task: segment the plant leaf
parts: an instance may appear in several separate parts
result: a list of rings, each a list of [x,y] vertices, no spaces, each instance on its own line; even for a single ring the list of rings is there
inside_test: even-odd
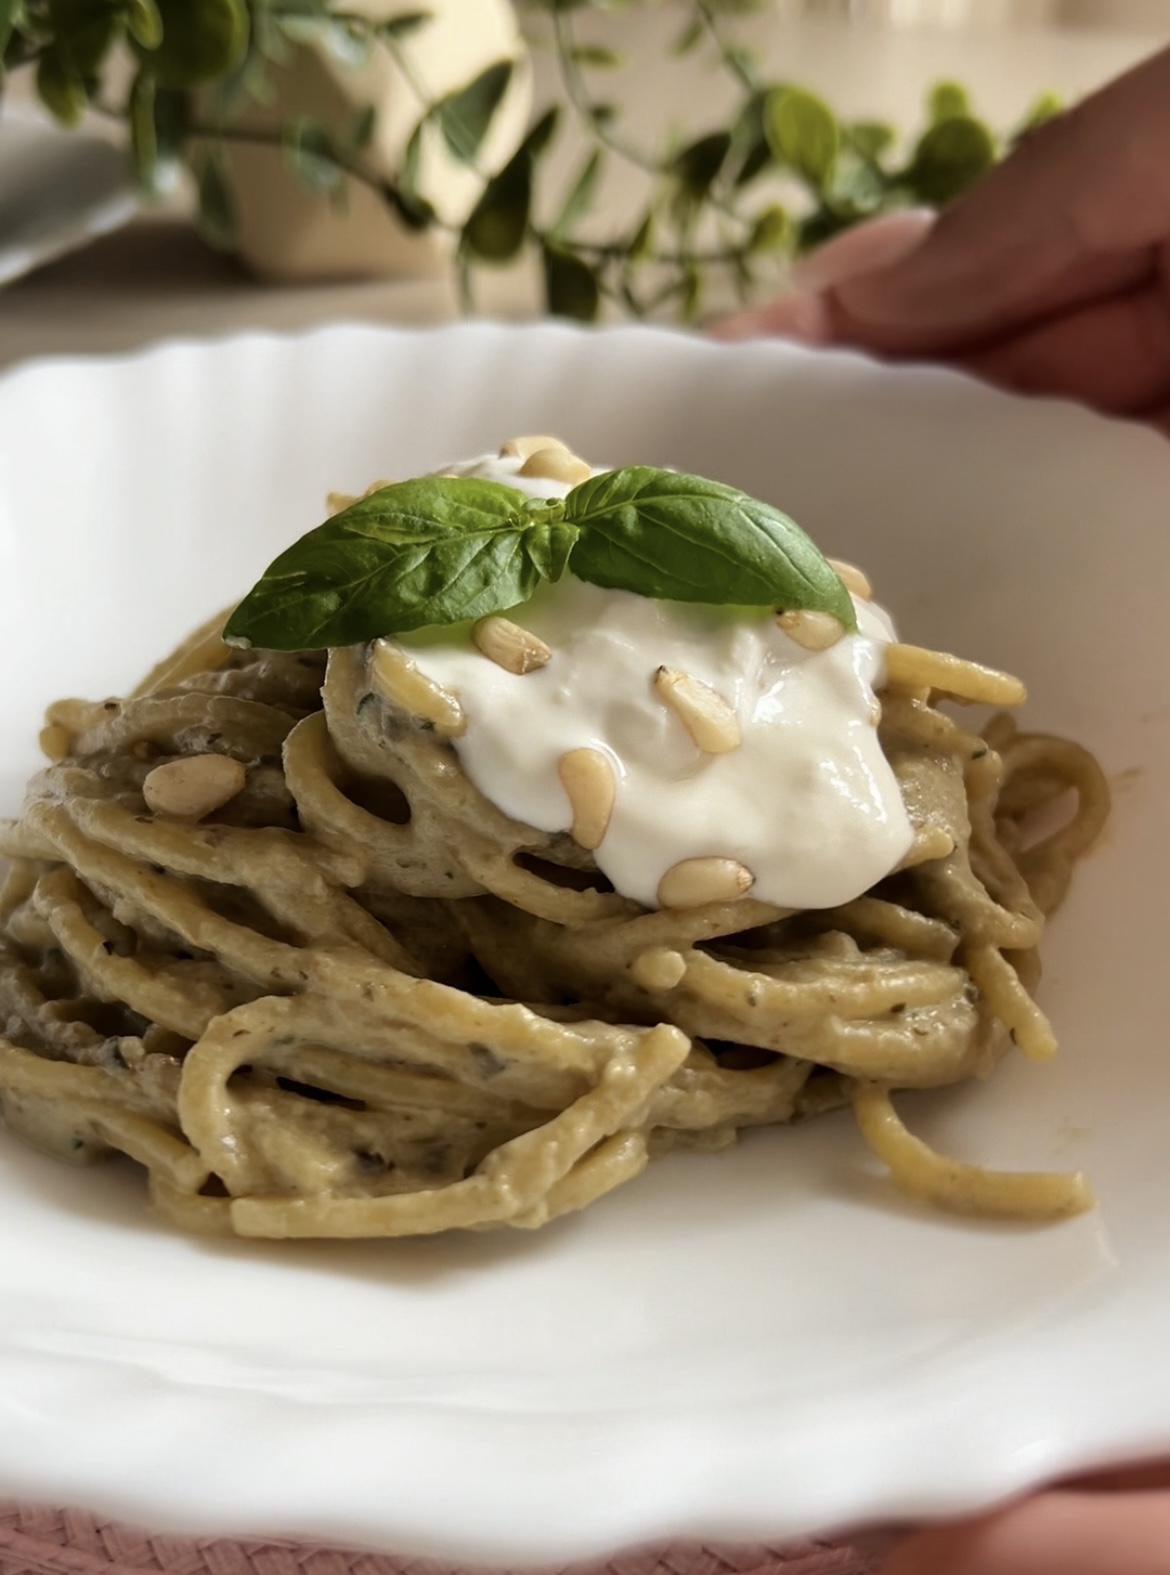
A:
[[[995,142],[988,130],[981,122],[967,116],[953,116],[930,127],[918,142],[909,165],[899,178],[912,192],[916,199],[932,206],[941,206],[965,190],[995,163]]]
[[[591,208],[598,177],[603,163],[603,151],[596,147],[585,159],[549,232],[554,236],[561,236],[569,233]]]
[[[551,314],[581,321],[593,321],[596,317],[600,302],[600,286],[596,274],[583,259],[552,244],[547,243],[541,248],[547,308]]]
[[[36,71],[36,87],[40,99],[56,120],[63,125],[74,125],[80,120],[88,101],[85,80],[65,50],[55,44],[48,47],[38,61]]]
[[[226,641],[283,650],[354,644],[379,636],[482,617],[528,600],[542,580],[562,577],[577,533],[562,517],[559,503],[542,508],[525,494],[502,484],[467,478],[426,478],[385,487],[349,507],[311,532],[277,558],[231,616],[224,632]]]
[[[548,145],[557,125],[558,111],[554,108],[546,112],[531,129],[506,165],[489,181],[463,229],[462,238],[465,249],[483,259],[496,262],[508,261],[518,253],[527,235],[531,205],[534,162]]]
[[[716,132],[704,136],[685,147],[674,157],[673,170],[681,184],[692,197],[700,199],[704,198],[721,171],[731,146],[731,135],[727,132]]]
[[[941,81],[933,86],[927,96],[926,107],[929,120],[934,123],[959,116],[970,116],[971,112],[970,98],[967,91],[961,84],[951,81]]]
[[[284,133],[284,147],[292,166],[302,181],[311,189],[320,193],[332,193],[341,185],[343,176],[333,139],[325,127],[308,116],[299,116],[287,126]]]
[[[601,46],[583,44],[574,46],[568,50],[568,56],[575,64],[594,69],[618,69],[624,64],[623,57],[614,50]]]
[[[354,120],[350,136],[350,143],[355,151],[360,152],[368,148],[374,137],[377,127],[378,112],[377,105],[373,103],[367,103],[359,109]]]
[[[511,80],[514,63],[510,60],[501,60],[489,66],[468,84],[439,101],[433,111],[450,152],[460,162],[469,163],[474,161]]]
[[[564,501],[565,519],[581,531],[569,562],[573,574],[592,583],[669,600],[743,606],[822,610],[837,616],[848,630],[856,629],[856,614],[845,586],[810,539],[786,514],[729,486],[699,477],[644,467],[632,467],[596,476],[571,491]]]
[[[136,181],[143,191],[151,194],[157,190],[158,147],[155,124],[155,108],[156,84],[154,77],[144,69],[140,69],[131,86],[128,103],[131,156]]]
[[[840,130],[834,114],[821,99],[801,88],[786,86],[769,91],[765,108],[765,130],[775,158],[806,180],[816,192],[822,193],[830,181],[840,146]]]
[[[763,210],[756,218],[747,245],[748,254],[755,255],[786,250],[792,242],[793,226],[789,215],[781,205],[771,205]]]
[[[16,18],[23,0],[0,0],[0,63],[2,63],[7,46],[14,29]]]
[[[676,37],[671,47],[671,53],[677,57],[682,57],[693,51],[704,37],[707,30],[702,18],[690,22]]]
[[[895,129],[887,123],[879,121],[856,121],[842,127],[842,140],[868,162],[876,163],[894,142],[896,135]]]
[[[399,42],[429,23],[433,18],[433,14],[426,10],[416,10],[401,13],[379,22],[376,26],[376,32],[385,39],[395,42]]]
[[[136,52],[161,85],[181,88],[192,87],[221,78],[238,66],[246,53],[250,29],[250,16],[245,0],[155,0],[162,27],[161,39],[156,47],[145,47],[140,43],[135,44]]]
[[[147,49],[157,48],[162,40],[164,28],[162,18],[155,0],[127,0],[126,11],[126,24],[127,30],[132,39]]]
[[[223,164],[222,157],[217,149],[210,149],[206,155],[198,174],[198,199],[197,222],[200,233],[208,244],[221,251],[233,248],[237,238],[238,224],[234,199]]]

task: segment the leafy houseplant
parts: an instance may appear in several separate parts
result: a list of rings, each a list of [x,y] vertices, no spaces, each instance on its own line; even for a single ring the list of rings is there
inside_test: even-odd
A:
[[[357,188],[373,193],[407,231],[448,234],[468,299],[477,267],[507,265],[531,248],[539,255],[549,311],[588,321],[608,302],[631,314],[695,318],[713,292],[733,291],[743,301],[775,288],[786,260],[863,219],[901,205],[944,205],[986,171],[1006,145],[974,114],[961,87],[942,83],[929,94],[925,127],[908,148],[885,122],[841,120],[822,99],[792,82],[770,79],[736,38],[735,16],[746,0],[673,0],[673,57],[702,52],[735,85],[733,110],[709,127],[654,150],[632,144],[606,89],[623,62],[617,53],[579,36],[585,12],[621,9],[619,0],[529,0],[522,19],[532,45],[552,50],[559,72],[560,100],[531,121],[505,157],[484,168],[480,160],[517,66],[500,58],[451,90],[433,97],[415,67],[414,52],[434,19],[423,5],[395,8],[354,0],[0,0],[0,54],[5,74],[33,71],[42,103],[65,125],[94,110],[122,123],[138,184],[148,193],[164,189],[182,165],[194,172],[201,230],[214,243],[231,247],[239,220],[225,153],[238,144],[280,148],[305,185],[339,206]],[[326,50],[358,71],[379,51],[390,55],[415,97],[416,113],[396,168],[389,174],[370,156],[380,113],[378,103],[360,104],[344,126],[272,108],[281,71],[306,47]],[[434,144],[475,175],[477,196],[458,218],[443,214],[427,187],[425,149]],[[610,164],[634,165],[641,178],[636,205],[603,234],[591,222],[598,187]],[[574,119],[583,148],[575,168],[553,189],[544,155]],[[1055,106],[1042,99],[1029,119],[1040,119]]]

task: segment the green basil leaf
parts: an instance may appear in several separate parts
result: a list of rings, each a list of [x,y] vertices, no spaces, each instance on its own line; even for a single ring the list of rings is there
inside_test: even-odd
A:
[[[563,576],[577,533],[563,518],[559,503],[543,506],[515,488],[471,478],[425,478],[382,488],[328,520],[278,557],[234,612],[225,629],[226,641],[289,650],[353,644],[384,635],[481,617],[528,601],[541,581]]]
[[[849,631],[858,627],[852,601],[842,582],[806,534],[786,514],[729,486],[699,477],[644,467],[632,467],[602,474],[572,490],[564,501],[565,519],[581,531],[569,563],[573,574],[593,584],[662,599],[713,604],[819,610],[834,614]]]

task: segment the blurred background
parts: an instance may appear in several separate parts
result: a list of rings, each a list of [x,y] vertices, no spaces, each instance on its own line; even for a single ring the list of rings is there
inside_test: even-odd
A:
[[[1087,94],[1170,42],[1170,0],[574,0],[346,0],[110,0],[101,29],[66,33],[86,8],[17,0],[0,14],[0,364],[44,351],[125,349],[165,335],[305,327],[339,318],[386,322],[440,322],[467,311],[521,319],[546,311],[587,320],[635,316],[685,323],[783,290],[790,260],[847,226],[895,206],[945,204],[981,175],[1028,126]]]

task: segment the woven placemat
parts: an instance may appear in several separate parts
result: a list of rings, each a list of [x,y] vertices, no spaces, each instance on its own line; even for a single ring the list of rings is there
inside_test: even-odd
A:
[[[453,1565],[436,1560],[270,1538],[200,1538],[154,1533],[88,1512],[0,1502],[0,1575],[235,1575],[489,1575],[482,1566]],[[589,1560],[556,1569],[496,1570],[490,1575],[878,1575],[875,1561],[859,1548],[816,1540],[775,1546],[764,1544],[723,1544],[680,1541],[660,1543],[613,1557]]]

